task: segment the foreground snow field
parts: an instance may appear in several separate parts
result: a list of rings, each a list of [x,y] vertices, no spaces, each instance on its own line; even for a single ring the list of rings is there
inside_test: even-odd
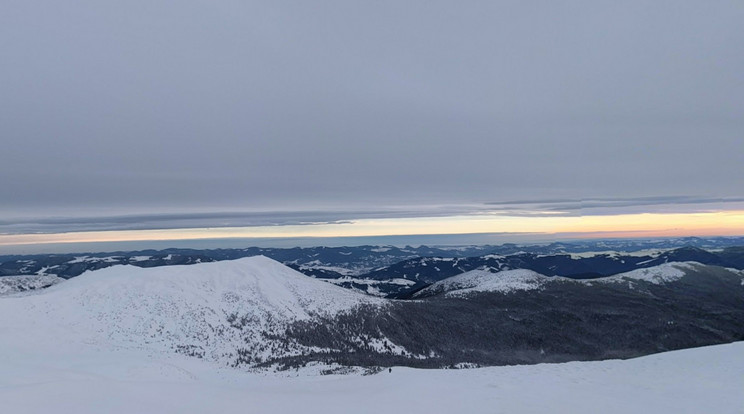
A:
[[[103,350],[87,345],[76,347],[65,346],[42,353],[35,352],[50,345],[31,344],[27,347],[12,347],[4,340],[0,353],[0,398],[3,412],[14,413],[384,413],[598,413],[742,413],[744,408],[744,342],[671,352],[623,361],[581,362],[459,370],[423,370],[399,368],[369,376],[353,375],[318,376],[309,370],[296,377],[249,373],[226,369],[216,369],[212,364],[181,356],[158,357],[130,350]]]

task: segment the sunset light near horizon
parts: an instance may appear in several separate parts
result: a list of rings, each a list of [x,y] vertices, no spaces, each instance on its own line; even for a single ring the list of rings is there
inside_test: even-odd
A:
[[[474,234],[481,233],[540,234],[579,238],[600,238],[704,236],[731,236],[744,234],[744,211],[731,211],[669,214],[659,213],[570,216],[532,216],[528,217],[487,214],[440,217],[371,219],[352,220],[342,223],[270,226],[129,230],[70,232],[42,234],[0,234],[0,246],[53,243],[69,243],[160,240],[189,240],[235,238],[318,238],[450,234]]]

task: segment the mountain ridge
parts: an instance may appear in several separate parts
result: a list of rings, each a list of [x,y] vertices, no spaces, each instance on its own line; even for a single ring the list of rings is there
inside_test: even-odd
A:
[[[633,357],[661,351],[744,340],[744,272],[700,264],[667,264],[604,280],[578,280],[541,276],[529,270],[510,271],[506,274],[525,275],[540,281],[539,289],[474,290],[465,295],[434,294],[412,300],[383,299],[357,293],[302,274],[272,259],[261,257],[189,265],[148,268],[117,266],[89,272],[46,289],[26,294],[0,297],[0,325],[6,333],[0,342],[42,343],[51,339],[57,343],[83,343],[107,349],[143,349],[157,353],[177,353],[240,369],[285,369],[319,363],[331,366],[373,367],[396,365],[430,368],[442,367],[524,364]],[[670,268],[684,273],[669,278]],[[524,277],[511,281],[524,282]]]

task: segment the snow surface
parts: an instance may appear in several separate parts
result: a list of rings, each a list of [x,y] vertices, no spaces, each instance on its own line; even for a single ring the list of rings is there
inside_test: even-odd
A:
[[[321,368],[306,370],[296,377],[247,373],[229,369],[218,369],[200,360],[177,356],[156,358],[144,353],[92,349],[88,346],[56,350],[48,343],[49,353],[39,354],[37,345],[30,349],[8,348],[4,342],[0,350],[0,398],[4,413],[39,413],[281,413],[449,413],[594,414],[659,413],[692,414],[706,413],[727,414],[741,413],[744,406],[744,342],[672,352],[623,361],[580,362],[456,370],[424,370],[395,367],[375,375],[317,375]]]

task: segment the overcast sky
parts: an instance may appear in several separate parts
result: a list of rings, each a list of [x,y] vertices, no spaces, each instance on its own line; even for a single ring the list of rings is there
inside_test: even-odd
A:
[[[680,211],[741,206],[744,183],[744,11],[743,1],[388,1],[76,1],[4,0],[0,12],[0,192],[0,232],[59,231],[158,226],[184,225],[261,224],[338,221],[359,218],[459,214],[492,209],[540,210],[590,208],[597,199],[613,212],[663,208]],[[107,220],[83,220],[89,216],[107,216]],[[68,217],[84,218],[70,225]]]

